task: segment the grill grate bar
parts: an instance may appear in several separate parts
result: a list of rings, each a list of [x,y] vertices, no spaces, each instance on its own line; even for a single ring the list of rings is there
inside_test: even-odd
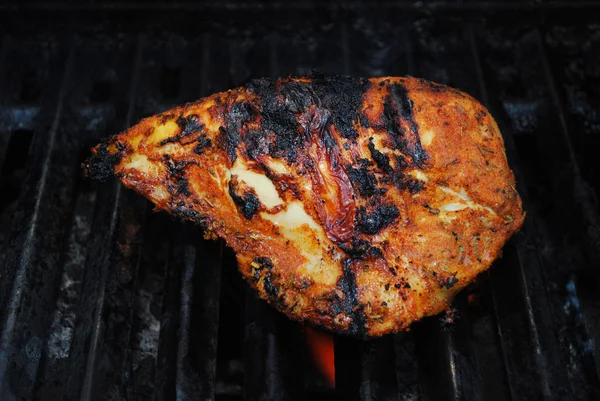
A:
[[[179,317],[179,334],[177,346],[176,385],[177,398],[182,400],[203,399],[213,399],[216,367],[217,340],[220,273],[220,243],[210,244],[199,247],[192,245],[201,241],[198,237],[188,235],[184,242],[184,260],[183,271],[181,275],[181,290]],[[193,303],[194,299],[201,299],[202,303]]]
[[[600,215],[597,207],[593,201],[595,195],[583,180],[578,160],[572,143],[570,130],[567,122],[564,104],[558,92],[556,80],[551,70],[547,52],[540,32],[536,31],[534,40],[539,51],[543,72],[544,83],[548,90],[548,94],[552,104],[557,110],[556,116],[558,120],[560,143],[567,150],[568,158],[566,163],[569,179],[573,186],[569,191],[570,198],[569,203],[575,205],[572,219],[580,224],[574,230],[583,231],[584,240],[580,243],[571,245],[574,247],[578,245],[582,248],[588,260],[583,269],[588,268],[587,263],[595,264],[593,261],[600,261]],[[600,352],[597,345],[600,340],[600,330],[597,323],[597,313],[592,310],[582,307],[579,312],[584,323],[586,342],[582,350],[580,341],[570,339],[569,348],[578,350],[580,360],[575,361],[569,360],[571,375],[580,375],[579,380],[590,381],[597,390],[596,395],[600,395]],[[580,281],[571,274],[566,285],[571,303],[575,305],[585,304],[587,299],[595,299],[594,295],[580,296],[585,291],[579,291]],[[586,368],[583,354],[587,353],[585,349],[589,346],[591,350],[596,370],[594,377],[589,377],[591,368]],[[572,351],[562,351],[570,358]],[[575,382],[574,387],[580,384]],[[573,365],[578,365],[576,369]],[[586,379],[581,378],[586,375]],[[581,230],[582,225],[585,229]]]
[[[416,401],[424,399],[423,393],[422,384],[419,380],[419,364],[414,335],[413,331],[398,334],[394,336],[394,344],[395,366],[396,379],[398,384],[398,401]]]
[[[179,399],[191,399],[195,393],[194,389],[195,385],[191,380],[193,377],[190,373],[189,358],[190,360],[190,336],[189,329],[191,325],[191,301],[193,296],[194,288],[192,281],[196,265],[196,250],[191,244],[185,243],[183,251],[183,270],[181,275],[180,292],[181,290],[179,316],[180,332],[178,338],[176,365],[176,391]]]
[[[391,335],[384,338],[366,341],[336,336],[335,341],[336,393],[341,399],[356,400],[398,400],[398,380],[396,376],[396,362],[394,350],[394,339]],[[343,22],[338,24],[339,61],[342,73],[358,77],[367,77],[380,75],[401,75],[406,71],[400,71],[405,66],[401,57],[406,53],[402,43],[398,39],[399,35],[393,30],[379,31],[380,27],[372,26],[370,21],[362,21],[373,33],[373,37],[366,39],[360,30]],[[384,35],[388,35],[392,42],[383,46],[378,41]],[[335,54],[329,54],[328,57],[335,57]],[[394,62],[385,59],[389,56]]]
[[[6,59],[10,42],[9,35],[2,35],[2,41],[0,44],[0,90],[2,94],[5,90],[5,83],[7,82],[5,68],[7,64]],[[3,218],[0,221],[0,241],[0,265],[4,266],[5,253],[4,249],[7,244],[7,237],[10,233],[9,222],[5,223]],[[2,133],[0,136],[0,180],[3,176],[4,162],[9,142],[10,134],[6,133]],[[5,100],[3,97],[0,101],[0,107],[5,107]]]
[[[77,39],[76,62],[69,83],[69,97],[60,130],[60,142],[57,146],[56,166],[68,163],[70,177],[65,177],[55,171],[52,176],[58,189],[64,187],[64,183],[73,183],[78,195],[69,195],[73,207],[68,206],[63,208],[68,214],[68,220],[45,224],[46,230],[55,225],[65,227],[65,246],[51,248],[51,254],[60,255],[59,264],[54,270],[63,277],[53,280],[45,291],[53,291],[52,285],[61,288],[57,298],[49,297],[46,302],[52,310],[48,313],[51,334],[46,329],[40,338],[45,339],[40,367],[36,382],[37,397],[52,399],[60,398],[66,390],[65,385],[69,380],[69,375],[65,374],[73,362],[78,363],[77,355],[81,355],[81,350],[72,344],[78,309],[77,299],[80,295],[90,234],[95,233],[92,227],[93,217],[96,200],[96,191],[91,184],[81,176],[81,168],[79,156],[87,156],[87,148],[96,141],[97,135],[112,122],[110,116],[116,111],[112,104],[88,102],[90,84],[98,74],[107,71],[105,65],[91,61],[100,49],[97,41],[86,42],[86,46],[82,46],[84,40]],[[79,394],[79,381],[69,389],[71,394]],[[113,62],[112,55],[124,53],[115,52],[104,58],[106,64]],[[102,47],[110,46],[111,40],[107,38],[102,42]],[[90,62],[94,67],[90,69]]]
[[[534,356],[531,356],[530,351],[532,347],[528,344],[518,344],[523,348],[515,349],[514,340],[528,343],[530,339],[534,342],[533,347],[539,355],[539,337],[531,338],[530,334],[537,334],[521,331],[521,335],[512,335],[515,330],[524,330],[524,327],[514,327],[521,323],[512,323],[506,306],[510,299],[506,292],[518,282],[525,299],[520,300],[525,308],[530,317],[532,311],[526,285],[520,281],[524,275],[516,273],[519,277],[514,280],[509,280],[509,275],[514,276],[515,266],[523,267],[518,259],[519,257],[513,240],[505,246],[503,258],[495,263],[498,269],[493,271],[489,274],[492,278],[491,295],[495,313],[497,327],[504,356],[505,367],[512,399],[533,398],[538,396],[528,383],[541,381],[532,370]],[[504,137],[508,158],[519,186],[519,192],[525,203],[525,195],[522,191],[522,182],[519,169],[515,162],[516,150],[508,129],[502,125],[503,121],[499,116],[500,111],[494,108],[490,101],[487,85],[484,77],[479,50],[473,28],[470,33],[472,37],[469,41],[471,45],[478,84],[479,84],[482,102],[498,119],[501,131],[505,133]],[[493,274],[498,270],[504,270],[504,275]],[[546,387],[545,394],[549,393]],[[529,323],[534,322],[530,318]],[[530,306],[525,306],[528,302]]]
[[[102,270],[99,279],[99,284],[98,293],[94,303],[94,312],[89,330],[91,338],[88,347],[87,358],[85,366],[85,372],[82,383],[81,398],[84,401],[92,400],[93,387],[95,376],[96,361],[98,356],[98,346],[103,330],[103,326],[102,317],[105,299],[107,275],[108,267],[110,263],[108,254],[102,251],[99,266],[90,265],[90,268],[98,267]],[[117,205],[119,201],[121,193],[121,188],[118,184],[114,184],[114,189],[115,193],[114,200],[114,204],[107,229],[107,237],[108,241],[104,241],[100,247],[104,248],[107,243],[112,244],[117,227],[118,211]],[[84,291],[85,296],[90,293]],[[91,254],[95,256],[93,252]]]
[[[263,399],[276,400],[303,400],[303,373],[300,369],[296,370],[301,365],[303,348],[300,344],[298,324],[288,320],[263,301],[258,299],[252,289],[247,289],[246,304],[245,355],[244,355],[246,370],[244,393],[244,400],[259,400]]]
[[[0,77],[4,78],[4,66],[5,68],[7,50],[10,44],[10,40],[8,35],[3,35],[2,40],[0,44]],[[8,143],[10,135],[6,134],[2,134],[0,137],[0,172],[2,171]],[[2,248],[3,242],[0,242],[0,251]],[[5,106],[1,100],[0,107]],[[2,82],[7,82],[3,79],[2,79]],[[0,263],[2,263],[2,259],[0,259]]]
[[[181,305],[180,298],[182,294],[180,287],[182,272],[182,259],[185,255],[183,247],[183,234],[178,234],[180,230],[175,231],[172,226],[176,224],[164,216],[166,218],[157,220],[163,223],[160,231],[174,233],[165,251],[168,255],[159,263],[164,266],[164,275],[159,277],[164,281],[160,327],[158,346],[154,372],[148,378],[154,400],[171,400],[175,398],[177,362],[173,355],[177,355],[178,340],[177,335]]]
[[[303,399],[303,372],[294,371],[302,360],[299,332],[301,326],[282,316],[264,301],[259,299],[252,289],[247,288],[245,302],[245,329],[244,360],[245,370],[244,399],[253,400],[267,399],[272,400],[284,400]],[[247,50],[247,55],[256,56],[246,61],[241,54],[237,54],[232,61],[238,60],[242,62],[238,68],[248,70],[250,76],[255,77],[263,76],[278,77],[280,65],[277,46],[278,39],[275,35],[271,34],[252,44]],[[269,70],[264,70],[258,55],[262,55],[263,60],[270,60],[266,65]],[[233,52],[239,52],[239,48],[235,47]]]
[[[49,334],[43,352],[37,379],[37,393],[47,395],[50,400],[56,391],[62,392],[62,389],[57,389],[53,384],[62,383],[67,379],[61,375],[67,368],[68,356],[70,351],[74,324],[77,318],[75,299],[80,292],[87,247],[91,237],[94,206],[96,202],[96,193],[89,191],[81,191],[73,209],[75,218],[70,228],[70,234],[67,240],[67,250],[64,258],[62,278],[59,286],[60,290],[56,303],[56,309],[53,314],[52,322],[48,330]]]
[[[58,129],[63,113],[66,94],[66,86],[73,66],[75,46],[72,42],[64,65],[53,75],[57,80],[53,87],[54,93],[47,92],[48,98],[57,93],[55,102],[47,98],[45,106],[53,110],[53,114],[47,136],[43,136],[39,126],[30,151],[31,157],[38,162],[29,169],[26,181],[30,185],[19,195],[19,201],[24,207],[23,213],[17,216],[14,221],[12,237],[7,249],[4,263],[8,273],[2,277],[0,300],[2,319],[2,330],[0,340],[0,354],[5,355],[0,361],[0,393],[3,397],[12,397],[11,378],[17,375],[23,375],[22,380],[30,382],[31,387],[19,390],[29,394],[33,389],[33,382],[39,363],[39,355],[36,351],[40,348],[46,318],[42,315],[34,327],[30,326],[27,313],[31,311],[42,311],[46,306],[44,296],[27,291],[31,287],[34,274],[39,273],[45,280],[46,286],[51,286],[55,274],[52,268],[55,261],[50,259],[43,261],[52,266],[40,266],[39,256],[40,248],[44,245],[51,247],[61,243],[52,243],[53,240],[60,241],[61,233],[56,226],[52,234],[47,232],[42,237],[39,227],[51,217],[59,219],[64,216],[64,211],[58,216],[49,216],[46,202],[56,202],[61,201],[50,185],[54,167],[51,163],[59,137]],[[7,365],[14,362],[16,350],[27,346],[33,353],[26,363],[26,369],[14,371]],[[23,344],[21,336],[28,331],[32,332],[27,344]],[[44,236],[51,234],[57,236],[49,239]],[[24,297],[28,302],[23,302]]]
[[[523,301],[526,308],[529,330],[535,345],[535,352],[531,357],[531,365],[522,365],[516,369],[536,370],[546,397],[562,398],[565,394],[578,394],[578,398],[588,390],[569,380],[565,358],[570,358],[571,349],[558,341],[558,336],[549,333],[557,333],[562,307],[555,305],[560,302],[557,292],[551,288],[563,280],[560,276],[559,270],[549,265],[547,259],[535,243],[545,241],[545,235],[539,230],[549,222],[539,214],[540,209],[531,206],[523,231],[519,236],[523,238],[515,247],[505,248],[505,254],[509,252],[513,253],[512,260],[519,266],[513,283],[518,283],[525,297]],[[540,90],[531,95],[539,103],[540,113],[546,112],[547,116],[542,117],[542,121],[547,122],[548,127],[539,127],[538,132],[544,132],[542,142],[549,144],[557,140],[556,128],[559,124],[550,125],[555,116],[544,92],[547,85],[535,74],[521,78],[527,80],[532,88],[537,86]],[[539,41],[535,40],[536,32],[524,35],[519,44],[519,50],[515,53],[522,67],[530,63],[529,68],[522,68],[522,71],[535,71],[535,67],[541,62]],[[503,278],[495,277],[493,287],[493,294],[497,310],[501,314],[506,312],[505,292],[510,284],[499,284],[509,276],[504,274]],[[508,334],[511,329],[509,325],[499,329],[505,332],[500,336],[509,341],[503,343],[505,353],[510,353],[506,367],[514,366],[514,361],[522,361],[523,353],[513,354],[507,347],[514,347]],[[506,138],[507,151],[512,165],[518,167],[523,164],[515,160],[518,150],[515,145],[514,134]],[[526,205],[535,204],[523,185],[524,177],[520,168],[516,168],[515,172],[522,197]],[[522,380],[523,372],[512,372],[513,378],[510,385],[528,387],[527,381]],[[550,160],[559,160],[550,153],[545,156]],[[503,126],[503,131],[509,133],[513,131]],[[537,181],[543,178],[539,175],[533,178]],[[541,152],[547,153],[543,146]],[[560,213],[550,218],[555,219]],[[527,156],[523,162],[529,161]],[[523,342],[523,335],[519,341]]]
[[[398,386],[395,367],[394,339],[391,335],[382,338],[366,341],[343,338],[336,338],[335,345],[336,371],[336,384],[338,393],[346,400],[376,400],[395,401],[399,399]]]
[[[115,363],[114,369],[119,369],[125,354],[118,354],[117,359],[109,361],[105,359],[109,355],[112,338],[106,338],[117,333],[120,324],[129,325],[128,321],[122,322],[117,317],[118,313],[124,313],[126,319],[131,318],[131,308],[125,308],[131,301],[131,292],[127,287],[127,276],[135,278],[137,265],[130,266],[127,262],[128,257],[136,258],[135,243],[140,240],[136,238],[127,238],[127,226],[135,224],[143,210],[135,210],[141,203],[128,194],[124,194],[120,183],[114,182],[99,191],[98,208],[94,217],[94,227],[92,231],[97,234],[92,239],[86,265],[80,302],[78,309],[79,320],[76,325],[70,357],[70,365],[76,370],[78,366],[83,373],[81,383],[77,382],[80,378],[71,378],[66,389],[68,396],[85,400],[97,399],[100,395],[98,389],[107,396],[118,397],[122,390],[119,385],[120,379],[115,377],[116,383],[111,383],[112,370],[110,364]],[[141,56],[144,43],[143,37],[139,36],[136,41],[131,80],[128,93],[129,99],[124,125],[129,126],[133,120],[141,67]],[[118,296],[125,296],[124,309],[112,315],[110,309]],[[121,255],[116,253],[117,242],[128,247],[133,245],[133,254],[127,255],[129,248]],[[134,213],[123,217],[121,204],[131,202],[130,208]],[[125,342],[130,337],[127,325],[124,333],[117,334],[119,341]],[[119,283],[113,280],[126,279],[121,288]],[[113,318],[105,320],[107,315]],[[127,271],[130,267],[134,271]]]
[[[600,224],[598,213],[591,200],[593,195],[584,184],[572,145],[563,107],[550,68],[544,45],[539,31],[536,30],[527,45],[536,49],[535,53],[543,68],[543,73],[536,84],[546,90],[547,101],[553,117],[557,121],[552,130],[544,130],[546,135],[551,135],[550,142],[558,143],[561,150],[567,157],[561,170],[566,183],[572,183],[573,187],[563,190],[560,181],[556,184],[567,198],[558,197],[553,204],[556,208],[556,216],[562,214],[563,210],[568,209],[570,224],[574,221],[578,223],[576,227],[569,226],[569,230],[574,231],[583,237],[582,241],[571,239],[570,248],[574,250],[580,248],[590,260],[600,260],[598,237]],[[543,270],[547,292],[553,295],[553,289],[558,282],[566,293],[567,302],[564,301],[564,295],[557,299],[556,294],[550,306],[557,326],[556,332],[559,339],[572,389],[581,389],[586,392],[594,391],[595,397],[600,396],[600,383],[598,375],[598,355],[590,354],[588,348],[600,338],[593,312],[590,317],[587,309],[583,308],[576,312],[575,318],[568,315],[573,313],[570,309],[584,303],[578,291],[581,282],[573,277],[576,272],[588,268],[587,263],[578,261],[580,267],[565,273],[564,266],[558,268],[550,265],[540,257],[541,263],[548,265]],[[546,223],[538,220],[536,237],[541,239],[545,237],[541,231]],[[549,153],[547,157],[557,160],[555,149],[551,146],[542,150]],[[567,334],[561,327],[573,326],[578,335]],[[589,324],[581,324],[581,320],[595,323]],[[570,304],[571,308],[564,308]],[[581,230],[582,225],[585,229]]]
[[[490,333],[488,330],[488,335],[496,333],[495,339],[501,349],[500,353],[495,346],[495,357],[491,361],[497,362],[498,356],[502,357],[502,362],[495,365],[503,369],[504,376],[501,384],[497,384],[489,389],[501,389],[507,391],[506,386],[510,394],[510,398],[514,400],[518,399],[517,391],[509,378],[514,377],[516,374],[511,364],[510,356],[506,349],[508,341],[498,319],[499,314],[497,300],[492,294],[492,272],[488,272],[485,278],[491,281],[483,286],[483,292],[489,309],[493,309],[494,313],[493,318],[495,325],[495,333]],[[471,24],[468,28],[467,38],[471,53],[474,69],[474,75],[478,92],[479,98],[484,106],[489,107],[490,103],[487,86],[485,82],[480,58],[475,37],[475,27]],[[494,378],[498,377],[498,371],[495,371]],[[498,391],[494,393],[497,396],[501,393]],[[519,170],[512,169],[517,174]],[[520,181],[518,175],[516,181]],[[512,167],[512,161],[510,161]]]
[[[450,311],[445,312],[445,316],[430,318],[414,326],[419,338],[427,338],[427,344],[419,340],[418,347],[422,361],[424,373],[422,379],[428,382],[426,388],[429,396],[434,399],[482,399],[490,398],[494,395],[484,393],[477,352],[472,331],[473,322],[467,299],[468,294],[463,290],[454,300]],[[465,39],[466,31],[457,30],[447,22],[434,23],[420,25],[419,37],[409,36],[407,42],[414,45],[408,53],[410,56],[408,62],[415,75],[456,87],[475,95],[476,89],[470,77],[472,66],[470,50]]]
[[[175,268],[183,270],[181,275],[178,328],[179,337],[177,347],[175,391],[178,399],[214,399],[216,372],[219,319],[222,256],[222,242],[202,240],[198,227],[190,227],[184,231],[185,237],[181,239],[183,244],[184,264]],[[190,47],[196,49],[195,45],[201,46],[193,52],[201,56],[201,60],[194,60],[193,64],[200,68],[199,73],[188,76],[184,72],[183,87],[198,88],[201,95],[208,95],[209,78],[209,70],[212,64],[210,35],[206,34]],[[184,57],[183,65],[188,64],[193,56]],[[197,97],[199,93],[195,92],[185,96]],[[199,82],[191,82],[192,78],[196,81],[199,76]]]

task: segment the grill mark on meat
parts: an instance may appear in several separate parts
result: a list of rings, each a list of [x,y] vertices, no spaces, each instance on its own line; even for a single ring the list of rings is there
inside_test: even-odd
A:
[[[409,175],[405,174],[401,172],[397,172],[394,178],[395,185],[401,189],[406,189],[412,194],[416,193],[420,191],[424,188],[424,183],[421,181]]]
[[[279,294],[279,288],[275,286],[272,282],[272,280],[270,275],[269,273],[264,277],[263,282],[263,286],[265,291],[268,296],[274,299],[277,299]]]
[[[213,144],[212,143],[210,138],[207,138],[206,134],[201,134],[198,138],[198,143],[194,149],[194,153],[201,155],[204,151],[204,149],[209,147]]]
[[[245,260],[252,260],[253,270],[240,266],[245,277],[264,299],[289,316],[357,336],[378,335],[404,328],[416,318],[411,308],[430,314],[439,310],[439,294],[446,298],[473,279],[468,268],[457,278],[461,263],[469,263],[478,271],[486,268],[480,256],[483,251],[495,252],[498,246],[481,242],[480,249],[467,242],[458,261],[455,241],[448,245],[445,236],[424,239],[434,242],[424,250],[415,245],[409,263],[415,266],[403,277],[396,245],[424,234],[423,227],[410,227],[422,217],[435,224],[442,216],[438,194],[431,191],[440,184],[436,178],[439,160],[422,150],[418,133],[433,131],[439,142],[470,139],[458,136],[454,129],[441,129],[418,109],[444,101],[445,93],[455,91],[440,85],[418,86],[413,78],[374,79],[383,89],[370,88],[368,100],[361,91],[363,81],[345,77],[339,80],[358,82],[360,97],[353,92],[350,97],[365,100],[355,108],[356,118],[345,116],[335,107],[344,108],[343,104],[330,105],[344,85],[320,82],[316,91],[314,81],[330,79],[325,75],[314,75],[321,78],[286,78],[279,80],[256,80],[254,89],[240,88],[212,96],[185,107],[186,113],[196,113],[205,126],[194,134],[181,135],[189,124],[178,108],[150,119],[96,148],[93,156],[104,153],[116,159],[105,174],[116,173],[124,182],[153,200],[158,208],[203,225],[211,237],[224,237]],[[310,224],[292,235],[264,223],[267,214],[276,215],[297,199],[309,218]],[[267,210],[261,201],[263,192],[230,171],[235,165],[270,178],[282,200],[281,206]],[[497,218],[480,219],[478,213],[461,212],[456,222],[469,221],[491,232],[487,237],[513,234],[516,224],[499,223]],[[448,110],[447,120],[469,118],[492,132],[491,141],[501,137],[479,104],[473,111],[464,104],[461,110]],[[500,164],[503,170],[493,178],[500,182],[493,187],[505,188],[513,183],[501,159],[494,166],[490,158],[490,169]],[[295,269],[288,269],[297,262],[300,267],[322,264],[299,284]],[[422,276],[418,267],[445,258],[449,266],[441,268],[437,266]],[[479,157],[483,145],[465,142],[463,160],[472,153]],[[514,209],[509,223],[517,222],[520,203],[511,201],[507,200]],[[469,179],[480,166],[466,167],[464,163],[453,168],[463,168]],[[293,228],[300,224],[293,213],[283,222]],[[411,289],[408,279],[426,284],[425,292],[418,284]],[[409,193],[420,191],[425,186],[425,197],[411,197]],[[188,147],[169,145],[159,149],[165,139]],[[467,227],[453,227],[460,234],[471,235]],[[161,125],[167,125],[152,137],[156,141],[144,141]],[[163,160],[164,152],[172,147],[178,150]],[[260,239],[264,234],[273,237],[267,245]],[[397,232],[397,236],[383,238],[387,230]],[[275,266],[262,255],[277,257]],[[491,142],[491,149],[502,149],[501,144]],[[310,235],[314,241],[303,241],[302,235]],[[250,228],[252,235],[244,234],[242,227]],[[482,204],[487,205],[488,197],[484,192]],[[405,225],[398,222],[410,218],[412,222]],[[336,122],[336,113],[340,114],[343,122]],[[362,114],[371,119],[367,126]],[[302,264],[300,254],[308,256]],[[323,97],[324,88],[331,92]]]
[[[392,169],[390,165],[390,160],[389,156],[383,154],[383,153],[376,149],[373,143],[373,139],[371,136],[368,143],[368,148],[373,159],[377,166],[386,173],[391,173]]]
[[[361,337],[365,337],[367,334],[366,325],[366,318],[364,314],[364,307],[359,300],[358,286],[357,286],[355,273],[352,268],[352,262],[349,258],[343,261],[343,273],[335,286],[344,293],[343,308],[344,312],[351,320],[347,332],[349,334]]]
[[[288,84],[283,85],[283,90],[269,78],[262,78],[251,81],[248,85],[249,90],[256,94],[260,99],[262,111],[262,118],[260,122],[261,130],[255,133],[252,139],[255,143],[266,142],[270,132],[275,133],[273,141],[269,141],[269,153],[276,158],[285,158],[290,164],[296,162],[298,149],[303,148],[304,138],[298,133],[299,125],[296,114],[302,112],[316,100],[311,97],[303,98],[311,93],[307,85],[299,82],[292,86]],[[246,142],[247,148],[260,149],[250,143]]]
[[[121,161],[125,147],[117,142],[116,145],[118,152],[114,153],[110,153],[108,150],[109,142],[104,142],[98,146],[97,150],[87,159],[83,166],[85,169],[87,176],[91,179],[103,182],[114,176],[114,167]]]
[[[175,114],[166,112],[165,113],[161,113],[156,116],[158,121],[162,124],[161,125],[165,124],[167,121],[172,120],[175,116]]]
[[[363,95],[367,92],[371,84],[369,80],[363,79],[357,79],[347,76],[338,76],[325,74],[316,72],[311,75],[312,81],[312,88],[319,101],[319,106],[328,109],[333,116],[332,121],[342,136],[347,139],[354,140],[358,137],[358,133],[354,127],[353,123],[357,122],[366,128],[368,125],[368,119],[361,113],[362,107]]]
[[[370,197],[378,193],[377,180],[374,175],[370,173],[366,167],[355,168],[350,165],[346,165],[346,171],[351,181],[353,186],[358,192],[361,197],[366,198]]]
[[[359,207],[356,214],[356,226],[357,230],[365,234],[373,235],[378,233],[385,227],[389,225],[400,216],[399,210],[395,205],[391,204],[392,205],[375,205],[370,213],[364,206]]]
[[[397,149],[410,156],[414,165],[422,169],[427,158],[426,154],[422,148],[418,131],[418,125],[414,119],[413,108],[413,104],[408,95],[406,88],[400,83],[389,85],[389,94],[385,97],[383,117],[386,126],[393,139]]]
[[[272,273],[273,264],[270,258],[266,257],[259,257],[254,259],[251,264],[253,273],[253,282],[259,282],[261,274],[263,276],[262,285],[263,283],[263,288],[268,297],[272,298],[273,300],[282,301],[282,299],[279,299],[279,289],[273,282],[273,271]]]
[[[228,186],[229,190],[229,194],[238,208],[242,211],[243,214],[246,219],[252,219],[259,209],[261,205],[260,201],[256,194],[252,189],[245,189],[243,195],[239,195],[236,191],[236,185],[233,180],[230,181]]]
[[[172,213],[183,220],[191,221],[198,224],[206,230],[208,227],[206,223],[206,216],[202,215],[195,210],[191,209],[183,204],[184,205],[172,207]]]
[[[373,259],[378,258],[383,256],[383,252],[381,249],[371,245],[369,242],[361,238],[354,238],[351,243],[351,247],[345,246],[341,246],[342,250],[343,250],[353,259]]]
[[[177,194],[183,194],[186,196],[191,196],[192,194],[189,188],[189,183],[185,175],[182,174],[179,178],[177,182]]]
[[[395,157],[396,161],[396,170],[401,172],[410,166],[410,164],[406,159],[404,156],[398,155]]]
[[[184,118],[181,114],[176,121],[177,125],[181,128],[181,132],[177,135],[165,139],[160,142],[160,146],[164,146],[168,143],[177,142],[181,142],[181,139],[204,130],[205,126],[199,120],[198,115],[192,114]]]
[[[233,164],[237,157],[237,151],[242,135],[242,131],[244,124],[255,118],[258,114],[258,112],[251,103],[242,101],[238,102],[234,102],[225,113],[225,126],[219,128],[224,146],[228,153],[231,163]]]
[[[313,105],[320,107],[321,103],[310,83],[296,81],[292,81],[283,85],[281,92],[283,96],[283,104],[290,112],[297,113],[303,113],[309,109]]]
[[[181,194],[187,196],[191,196],[192,194],[189,188],[189,183],[185,173],[185,168],[188,163],[185,161],[175,162],[169,154],[164,154],[164,162],[167,168],[169,175],[170,181],[167,186],[170,193],[175,196]]]
[[[267,257],[258,257],[254,258],[251,264],[253,276],[253,281],[257,283],[260,279],[260,274],[263,269],[267,268],[268,270],[272,269],[273,265],[271,259]]]

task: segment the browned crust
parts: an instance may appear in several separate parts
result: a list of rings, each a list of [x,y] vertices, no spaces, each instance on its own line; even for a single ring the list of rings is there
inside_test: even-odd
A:
[[[421,79],[388,77],[358,80],[346,77],[320,76],[288,78],[275,82],[257,80],[245,87],[214,95],[149,118],[95,148],[85,167],[91,177],[105,178],[114,172],[124,184],[152,200],[161,209],[203,225],[209,237],[223,237],[236,252],[241,274],[260,296],[291,318],[357,336],[376,336],[404,329],[415,320],[444,310],[455,294],[495,261],[505,241],[521,227],[525,216],[506,157],[501,133],[488,111],[468,94]],[[230,172],[242,161],[248,170],[268,176],[283,204],[269,208],[252,187]],[[290,234],[267,218],[288,209],[293,202],[300,203],[305,211],[321,228],[298,227],[291,241]]]

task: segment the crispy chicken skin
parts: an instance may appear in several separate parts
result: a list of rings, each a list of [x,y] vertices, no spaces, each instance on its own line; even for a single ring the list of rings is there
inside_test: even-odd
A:
[[[114,174],[128,187],[150,199],[160,209],[202,225],[208,238],[222,237],[235,251],[242,276],[267,302],[291,318],[357,337],[370,337],[400,331],[422,317],[436,314],[448,307],[453,297],[497,258],[505,241],[521,227],[525,216],[506,157],[502,136],[493,118],[483,106],[464,92],[421,79],[391,77],[364,79],[317,74],[307,77],[290,77],[278,80],[256,79],[245,86],[207,97],[143,120],[136,125],[96,146],[84,167],[89,178],[106,179]]]

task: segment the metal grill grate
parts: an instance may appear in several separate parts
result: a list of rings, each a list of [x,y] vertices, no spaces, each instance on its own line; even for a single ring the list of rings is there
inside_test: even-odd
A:
[[[145,399],[289,400],[294,399],[427,400],[600,399],[598,340],[600,336],[600,220],[595,195],[599,188],[600,117],[596,111],[600,98],[600,27],[584,22],[597,17],[598,7],[591,3],[503,2],[487,7],[467,1],[437,2],[429,7],[408,2],[383,2],[378,7],[355,2],[352,7],[310,8],[310,2],[256,6],[247,2],[182,7],[153,1],[112,4],[78,3],[69,14],[65,4],[39,3],[26,11],[10,5],[0,9],[0,296],[0,400]],[[237,86],[252,77],[307,73],[312,68],[358,76],[415,75],[461,88],[482,101],[499,121],[528,215],[524,230],[506,245],[502,260],[456,299],[457,318],[449,325],[434,317],[415,324],[409,332],[368,342],[335,338],[337,391],[328,389],[305,354],[301,327],[273,311],[248,290],[235,270],[235,257],[221,242],[205,242],[199,229],[153,212],[148,202],[114,182],[100,185],[82,179],[79,165],[93,144],[146,116],[211,93]],[[514,20],[505,18],[508,12],[524,12]]]

